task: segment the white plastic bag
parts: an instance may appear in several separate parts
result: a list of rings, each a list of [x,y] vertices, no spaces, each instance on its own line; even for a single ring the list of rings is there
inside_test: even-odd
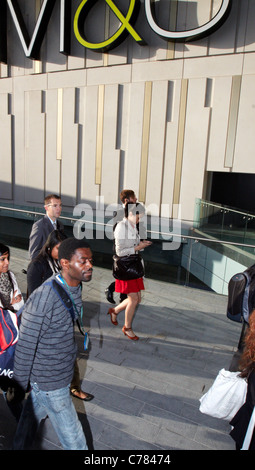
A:
[[[230,421],[245,402],[247,391],[247,381],[239,376],[239,372],[231,372],[221,368],[213,384],[207,392],[200,399],[200,405],[199,410],[203,413],[218,418]]]

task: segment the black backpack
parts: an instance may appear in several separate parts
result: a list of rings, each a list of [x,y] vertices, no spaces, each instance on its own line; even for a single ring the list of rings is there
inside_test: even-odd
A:
[[[230,320],[242,323],[244,320],[247,324],[249,321],[249,317],[252,308],[255,308],[251,304],[251,295],[254,290],[254,283],[255,279],[253,271],[255,267],[255,264],[252,267],[244,271],[245,272],[235,274],[230,280],[228,286],[228,297],[227,312],[227,316]]]

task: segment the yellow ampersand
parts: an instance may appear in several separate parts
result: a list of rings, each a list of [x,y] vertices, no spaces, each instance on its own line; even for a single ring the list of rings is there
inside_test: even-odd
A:
[[[79,6],[75,14],[74,21],[74,32],[77,39],[81,44],[87,48],[94,50],[100,51],[104,51],[108,50],[117,45],[123,40],[128,33],[140,44],[144,43],[142,39],[134,29],[131,24],[131,22],[134,18],[134,16],[138,11],[139,6],[137,0],[130,0],[129,8],[126,16],[123,15],[119,9],[112,0],[105,0],[111,9],[120,21],[121,25],[117,31],[111,37],[104,41],[97,43],[92,43],[87,41],[83,32],[85,19],[89,11],[95,4],[95,0],[83,0]]]

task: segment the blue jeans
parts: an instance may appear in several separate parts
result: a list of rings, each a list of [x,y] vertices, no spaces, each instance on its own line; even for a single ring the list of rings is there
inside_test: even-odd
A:
[[[41,420],[48,416],[57,434],[61,444],[65,450],[88,450],[85,436],[70,395],[70,385],[61,389],[46,392],[39,389],[38,385],[34,383],[31,391],[24,405],[24,409],[20,418],[13,444],[12,450],[21,450],[30,448],[34,439]]]

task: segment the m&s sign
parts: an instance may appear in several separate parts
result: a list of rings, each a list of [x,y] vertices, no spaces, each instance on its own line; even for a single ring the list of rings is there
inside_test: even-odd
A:
[[[60,34],[59,51],[64,54],[70,55],[70,41],[72,28],[76,38],[84,47],[95,51],[102,52],[115,48],[129,35],[139,44],[142,46],[146,44],[135,27],[140,5],[140,0],[127,0],[128,8],[127,13],[123,14],[121,10],[118,6],[118,0],[105,0],[114,15],[118,18],[120,25],[113,35],[101,42],[94,42],[85,35],[85,25],[88,20],[88,15],[90,11],[97,2],[97,0],[82,0],[79,5],[74,16],[73,26],[71,23],[71,0],[58,0],[60,3]],[[1,0],[0,23],[0,61],[7,63],[7,17],[8,9],[16,29],[26,57],[33,59],[39,59],[40,50],[56,0],[43,0],[40,12],[33,32],[32,37],[29,36],[22,13],[17,0]],[[225,21],[230,11],[232,0],[223,0],[219,9],[215,16],[205,24],[193,29],[185,31],[172,31],[163,29],[158,25],[153,6],[154,0],[145,0],[145,5],[144,12],[145,18],[152,30],[158,35],[168,41],[189,41],[198,39],[209,35],[221,26]]]

